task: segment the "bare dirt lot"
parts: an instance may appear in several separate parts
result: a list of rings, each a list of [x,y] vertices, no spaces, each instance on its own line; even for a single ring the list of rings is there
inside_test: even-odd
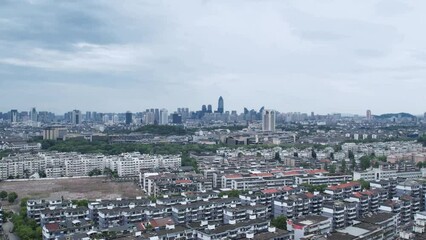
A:
[[[142,196],[143,194],[142,190],[134,183],[120,182],[114,182],[107,180],[104,178],[74,178],[72,179],[56,179],[36,180],[13,182],[0,182],[0,191],[15,192],[18,194],[19,199],[27,197],[29,198],[58,199],[62,197],[66,199],[86,199],[93,200],[101,198],[102,199],[114,199],[119,197],[126,198],[134,198],[137,196]]]

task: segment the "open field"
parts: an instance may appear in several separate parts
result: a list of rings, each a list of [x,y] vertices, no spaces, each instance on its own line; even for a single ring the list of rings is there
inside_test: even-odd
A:
[[[133,183],[112,182],[103,178],[74,178],[70,179],[51,179],[39,180],[21,181],[5,182],[7,181],[0,182],[0,189],[9,192],[16,192],[20,199],[25,197],[32,198],[57,199],[62,197],[66,199],[87,199],[92,200],[101,198],[104,199],[112,199],[120,197],[127,198],[132,198],[143,195],[143,191],[138,186]]]

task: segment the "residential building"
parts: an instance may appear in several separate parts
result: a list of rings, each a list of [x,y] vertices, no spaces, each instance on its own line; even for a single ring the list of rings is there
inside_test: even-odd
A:
[[[325,235],[331,232],[332,226],[332,219],[327,217],[321,216],[309,215],[311,216],[303,216],[295,219],[291,219],[287,221],[287,231],[294,231],[294,240],[308,239],[312,239],[312,237],[320,235]]]

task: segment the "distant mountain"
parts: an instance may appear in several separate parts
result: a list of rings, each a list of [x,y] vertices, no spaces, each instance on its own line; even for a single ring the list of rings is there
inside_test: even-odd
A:
[[[379,119],[386,119],[395,118],[393,117],[398,118],[414,118],[415,116],[411,114],[407,113],[403,113],[403,112],[401,113],[388,113],[380,115],[375,115],[374,118]]]

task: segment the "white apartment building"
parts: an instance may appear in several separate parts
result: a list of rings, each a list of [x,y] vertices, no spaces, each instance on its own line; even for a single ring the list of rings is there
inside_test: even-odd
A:
[[[47,177],[60,177],[87,176],[92,170],[97,169],[102,170],[105,168],[109,168],[114,171],[116,170],[119,176],[138,176],[140,169],[173,168],[177,168],[181,166],[181,157],[178,155],[154,155],[135,153],[128,153],[117,156],[109,156],[89,154],[66,153],[50,152],[44,152],[37,154],[31,154],[27,153],[3,158],[0,162],[0,179],[6,179],[10,177],[27,177],[40,171],[45,172]]]
[[[421,169],[421,171],[405,171],[389,170],[385,170],[378,168],[374,168],[364,171],[354,171],[353,174],[353,179],[354,181],[358,180],[363,179],[367,181],[376,181],[394,179],[398,177],[402,178],[411,179],[416,179],[421,178],[426,175],[426,169]]]

